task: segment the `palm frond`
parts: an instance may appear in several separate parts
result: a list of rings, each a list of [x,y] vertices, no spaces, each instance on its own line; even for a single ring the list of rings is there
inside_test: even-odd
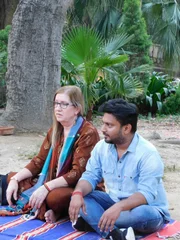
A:
[[[147,20],[149,24],[149,28],[154,43],[159,44],[160,48],[163,58],[165,67],[167,67],[173,70],[178,71],[180,62],[180,2],[173,0],[152,0],[147,3],[143,5],[143,10]]]
[[[154,4],[151,0],[151,2],[144,4],[143,5],[142,9],[144,13],[148,13],[148,14],[152,16],[150,17],[155,17],[161,15],[162,13],[162,4],[161,0],[160,2],[156,1]]]
[[[109,54],[113,54],[115,53],[126,44],[133,38],[133,35],[129,36],[125,33],[121,33],[117,35],[116,35],[108,40],[107,41],[105,45],[104,52]]]
[[[124,77],[119,75],[117,76],[111,75],[111,78],[109,75],[109,81],[107,82],[108,86],[108,89],[110,89],[110,93],[111,97],[122,97],[128,99],[136,98],[137,97],[143,94],[143,88],[141,82],[135,79],[130,76],[124,76]]]
[[[75,28],[69,32],[65,36],[63,40],[62,47],[62,56],[67,60],[77,66],[78,65],[91,59],[93,59],[97,57],[101,48],[103,42],[102,38],[94,29],[90,29],[85,27],[78,27],[80,28]]]
[[[124,84],[125,92],[125,96],[127,99],[131,99],[136,98],[143,94],[143,87],[140,81],[132,78],[131,77],[127,77],[125,78],[124,79]]]
[[[133,74],[136,73],[147,73],[148,71],[152,71],[152,66],[151,66],[147,64],[142,64],[144,65],[141,65],[137,67],[133,68],[126,72],[129,73]]]
[[[105,56],[101,56],[93,61],[89,61],[87,64],[87,66],[92,66],[97,68],[100,69],[107,67],[116,65],[121,64],[127,61],[128,61],[128,56],[126,55],[113,56],[107,55],[103,55]]]

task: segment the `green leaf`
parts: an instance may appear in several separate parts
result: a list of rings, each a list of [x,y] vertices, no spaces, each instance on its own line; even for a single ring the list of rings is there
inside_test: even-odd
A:
[[[152,108],[153,101],[152,98],[146,95],[146,102],[148,102]]]
[[[157,106],[159,111],[161,111],[162,107],[162,102],[158,101],[157,102]]]
[[[132,36],[128,36],[128,35],[124,33],[119,33],[121,34],[116,35],[107,41],[105,45],[104,52],[108,54],[112,54],[117,53],[117,49],[118,50],[131,40],[133,38],[133,34]]]
[[[103,42],[102,38],[95,30],[86,28],[84,27],[79,27],[81,28],[76,28],[71,31],[68,32],[63,39],[62,50],[62,57],[77,66],[88,61],[97,57],[100,53]]]

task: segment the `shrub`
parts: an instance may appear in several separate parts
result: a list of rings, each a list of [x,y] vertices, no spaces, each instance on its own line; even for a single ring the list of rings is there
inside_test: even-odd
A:
[[[161,113],[162,109],[163,103],[171,93],[175,93],[176,92],[176,88],[173,85],[173,81],[168,75],[164,75],[161,73],[153,72],[152,76],[151,76],[149,85],[148,86],[145,94],[145,98],[139,100],[141,101],[137,102],[141,114],[146,114],[147,116],[150,112],[151,114],[151,116],[155,116],[157,112]]]
[[[180,114],[180,84],[179,86],[175,93],[170,95],[170,96],[166,98],[165,102],[163,104],[162,109],[162,113],[165,114]]]

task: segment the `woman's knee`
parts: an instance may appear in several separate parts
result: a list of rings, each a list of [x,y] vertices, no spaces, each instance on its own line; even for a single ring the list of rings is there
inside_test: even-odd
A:
[[[68,208],[70,201],[73,190],[72,188],[59,188],[52,190],[47,196],[46,201],[46,205],[47,203],[48,208],[56,211],[58,209]]]

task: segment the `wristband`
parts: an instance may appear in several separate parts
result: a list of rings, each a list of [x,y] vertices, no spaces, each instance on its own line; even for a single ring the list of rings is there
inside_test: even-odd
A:
[[[46,183],[44,183],[44,187],[48,190],[49,193],[51,190]]]
[[[83,195],[81,191],[74,191],[72,194],[72,196],[77,195],[81,195],[79,196],[83,197]]]

